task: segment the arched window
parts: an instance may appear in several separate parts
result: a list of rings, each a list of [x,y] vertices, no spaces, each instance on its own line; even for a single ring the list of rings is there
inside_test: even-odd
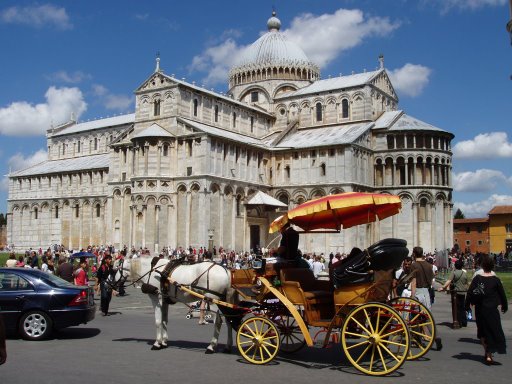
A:
[[[290,167],[291,166],[287,165],[285,167],[285,175],[287,180],[291,179],[290,178]]]
[[[233,112],[233,128],[236,128],[237,118],[237,116],[235,112]]]
[[[428,202],[427,198],[421,198],[420,201],[419,207],[418,218],[419,221],[427,221],[429,220],[428,215]]]
[[[326,167],[325,163],[322,163],[320,166],[320,176],[325,176],[326,174]]]
[[[166,157],[168,156],[168,145],[166,144],[164,144],[163,149],[163,156]]]
[[[349,116],[349,103],[347,99],[343,99],[342,102],[342,118],[348,118]]]
[[[58,219],[59,217],[59,207],[57,206],[55,206],[55,218]]]
[[[36,219],[37,221],[38,217],[38,208],[34,208],[34,219]]]
[[[94,138],[94,150],[97,150],[98,148],[98,139],[96,138]]]
[[[219,109],[218,105],[215,105],[214,110],[214,121],[217,122],[218,122],[219,116]]]
[[[237,195],[236,200],[236,215],[239,216],[241,215],[241,199],[242,199],[241,195]]]
[[[198,114],[198,101],[199,100],[195,99],[193,101],[193,116],[197,116]]]
[[[79,216],[79,205],[77,204],[75,208],[75,217],[78,218]]]
[[[252,134],[254,130],[254,118],[252,115],[250,118],[250,128]]]
[[[100,204],[97,204],[96,207],[96,217],[99,218],[101,214],[101,208]]]
[[[159,116],[160,114],[160,102],[161,104],[160,100],[155,100],[154,103],[154,116]]]
[[[323,117],[322,116],[322,107],[321,103],[317,103],[316,106],[316,120],[317,122],[322,121]]]
[[[78,141],[77,146],[77,152],[80,153],[81,149],[81,143],[82,142]]]

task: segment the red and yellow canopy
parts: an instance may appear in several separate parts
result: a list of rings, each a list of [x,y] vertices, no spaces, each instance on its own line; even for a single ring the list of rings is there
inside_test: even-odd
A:
[[[400,197],[393,195],[357,192],[344,193],[326,196],[306,202],[289,211],[272,222],[270,226],[269,233],[273,233],[281,229],[285,224],[290,223],[302,228],[306,232],[321,229],[326,229],[339,230],[342,228],[349,228],[356,225],[365,224],[373,222],[378,218],[381,220],[398,213],[401,207],[401,202]]]

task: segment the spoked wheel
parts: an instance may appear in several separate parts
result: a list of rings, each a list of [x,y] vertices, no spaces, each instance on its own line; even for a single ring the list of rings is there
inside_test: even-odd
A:
[[[435,325],[433,317],[431,313],[422,303],[415,299],[403,297],[391,299],[390,304],[401,316],[404,319],[408,326],[410,334],[410,346],[409,353],[407,357],[408,360],[414,360],[423,356],[429,351],[433,344],[435,339]]]
[[[363,373],[375,376],[380,376],[392,373],[402,365],[408,356],[409,344],[409,334],[406,323],[397,311],[387,305],[379,303],[366,303],[355,308],[348,314],[341,331],[342,343],[345,354],[354,367]]]
[[[270,362],[278,353],[280,345],[280,338],[279,333],[276,327],[269,319],[261,317],[251,317],[244,321],[241,325],[237,333],[237,344],[239,351],[244,359],[253,364],[264,364]]]
[[[289,314],[282,314],[277,316],[272,317],[271,319],[277,327],[279,331],[280,337],[280,351],[286,353],[293,353],[298,351],[303,348],[306,344],[304,336],[294,317]]]

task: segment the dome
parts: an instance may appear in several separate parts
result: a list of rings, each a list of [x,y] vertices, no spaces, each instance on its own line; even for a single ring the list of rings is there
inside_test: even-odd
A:
[[[274,78],[282,78],[291,79],[290,73],[293,72],[297,79],[304,80],[313,80],[319,78],[319,70],[318,66],[311,62],[302,49],[295,43],[288,40],[284,34],[280,32],[281,22],[276,16],[274,11],[271,18],[267,21],[268,32],[266,33],[243,51],[235,62],[230,72],[230,81],[231,85],[240,84],[255,78],[249,73],[254,70],[265,72],[265,79]],[[286,72],[286,76],[282,75]]]
[[[263,35],[243,52],[238,59],[233,70],[238,67],[245,66],[288,65],[314,65],[308,58],[302,49],[296,43],[289,41],[283,33],[279,32],[281,25],[280,21],[275,15],[274,11],[272,16],[267,22],[268,32]]]

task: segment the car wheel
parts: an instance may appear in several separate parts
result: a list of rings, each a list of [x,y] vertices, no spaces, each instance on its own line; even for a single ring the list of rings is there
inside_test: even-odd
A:
[[[23,338],[29,340],[39,340],[47,338],[50,334],[52,330],[52,322],[50,318],[46,313],[39,311],[30,311],[25,313],[20,320],[19,326],[19,330]]]

